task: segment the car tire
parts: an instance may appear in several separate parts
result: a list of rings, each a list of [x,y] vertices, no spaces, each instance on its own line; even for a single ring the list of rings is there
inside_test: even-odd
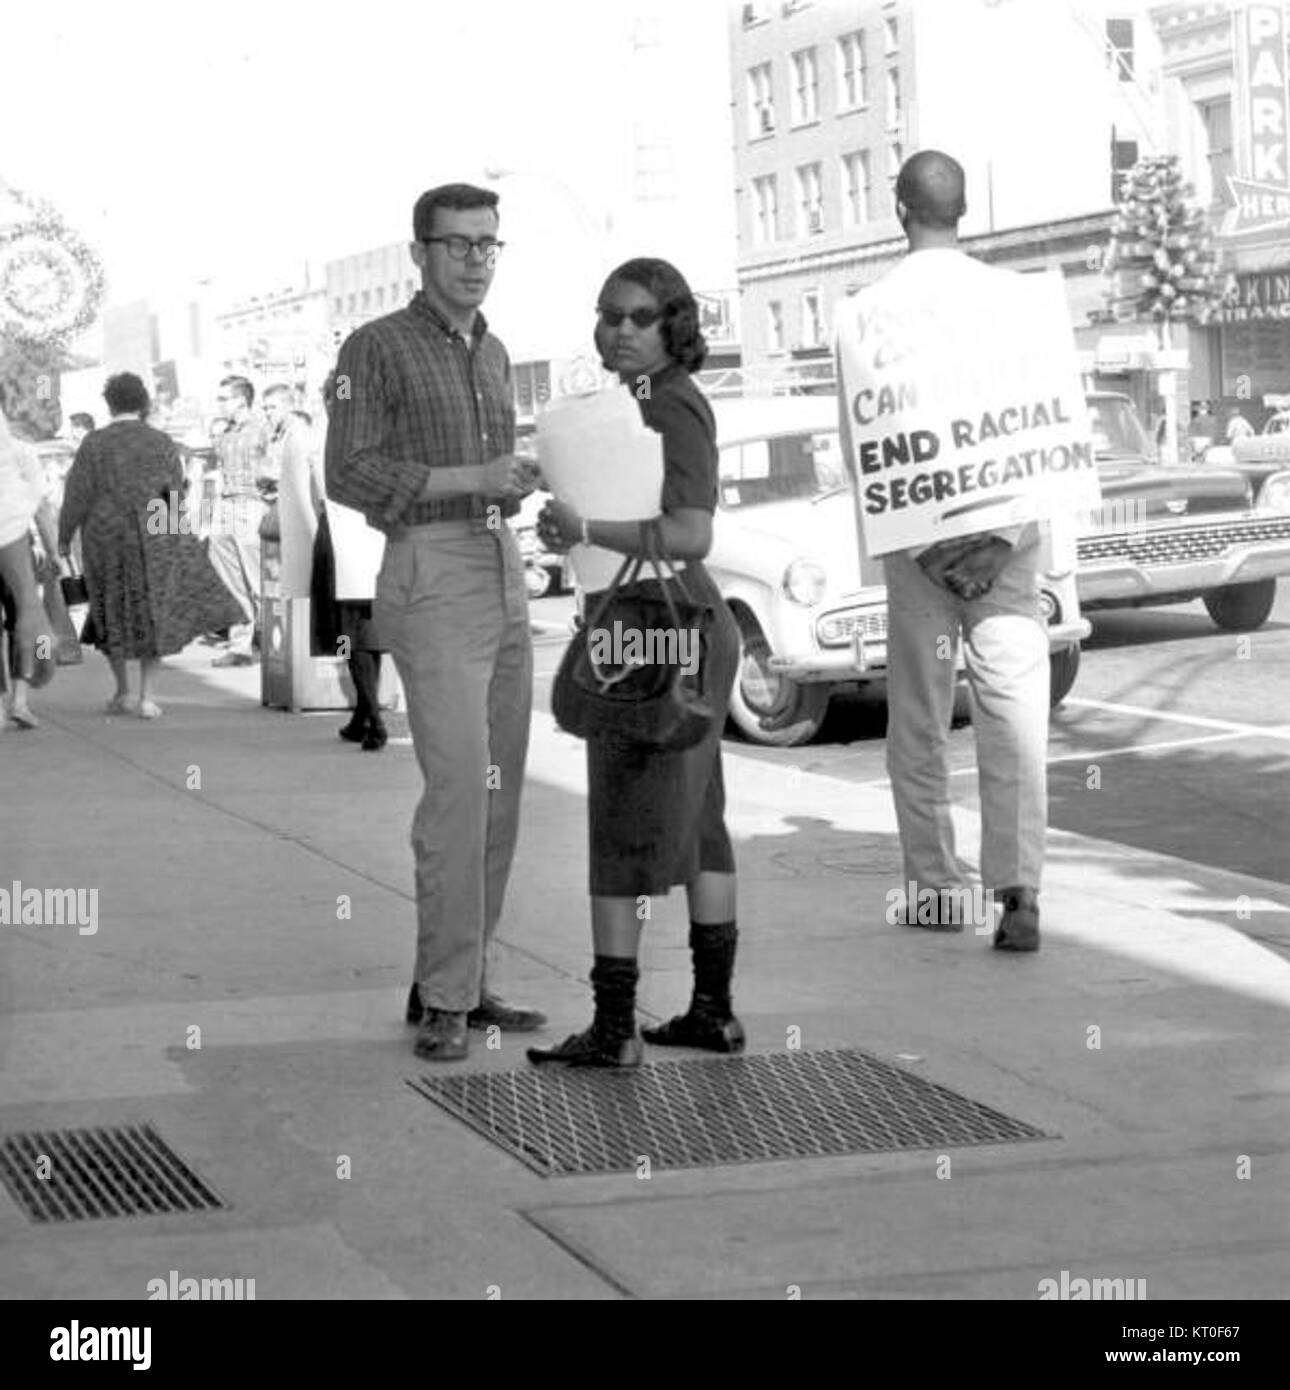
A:
[[[831,688],[827,684],[800,683],[770,671],[766,663],[770,650],[760,626],[750,615],[734,613],[740,632],[740,662],[730,699],[729,711],[732,720],[746,740],[763,746],[790,747],[805,744],[819,731],[828,709]],[[762,718],[772,720],[773,728],[762,727]]]
[[[1050,653],[1050,708],[1055,708],[1060,705],[1073,686],[1077,676],[1080,664],[1080,648],[1077,644],[1054,651]]]
[[[525,581],[529,599],[537,599],[547,596],[554,587],[551,573],[544,567],[536,565],[526,565],[525,570]]]
[[[1247,583],[1220,587],[1203,595],[1203,601],[1212,619],[1219,628],[1229,631],[1250,631],[1262,625],[1269,615],[1275,602],[1277,581],[1273,578]]]

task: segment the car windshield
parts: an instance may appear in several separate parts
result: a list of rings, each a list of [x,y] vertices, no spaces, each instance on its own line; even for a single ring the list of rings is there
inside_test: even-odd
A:
[[[1130,401],[1114,397],[1092,397],[1087,401],[1096,457],[1100,459],[1115,460],[1127,458],[1146,459],[1153,457],[1153,451],[1138,417]]]
[[[849,486],[849,479],[842,457],[837,430],[827,431],[803,431],[751,440],[722,448],[720,455],[720,501],[724,508],[739,508],[786,500],[811,499]]]

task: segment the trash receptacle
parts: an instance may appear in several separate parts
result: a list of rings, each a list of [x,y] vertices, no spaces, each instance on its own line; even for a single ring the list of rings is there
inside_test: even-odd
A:
[[[311,653],[310,599],[284,596],[281,584],[282,546],[276,503],[269,505],[261,527],[261,637],[262,705],[296,712],[304,709],[345,710],[354,703],[346,662],[339,658],[314,657]]]

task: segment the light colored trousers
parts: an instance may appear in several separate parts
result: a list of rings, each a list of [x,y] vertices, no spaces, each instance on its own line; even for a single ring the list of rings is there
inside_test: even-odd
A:
[[[961,632],[976,742],[982,820],[981,883],[988,891],[1024,885],[1039,890],[1043,864],[1047,815],[1046,766],[1049,708],[1049,642],[1038,604],[1037,567],[1040,550],[1032,527],[988,594],[969,603],[933,584],[906,551],[885,556],[889,616],[887,761],[902,846],[905,876],[922,888],[966,887],[955,853],[948,766],[948,746],[955,685],[954,651]]]
[[[482,521],[449,521],[405,528],[389,537],[377,582],[374,618],[402,680],[414,748],[426,785],[412,822],[418,928],[414,975],[424,1005],[459,1013],[476,1008],[484,987],[488,950],[498,922],[515,850],[530,723],[533,659],[523,561],[510,527],[487,528]]]
[[[261,540],[258,527],[267,510],[258,498],[227,498],[222,499],[216,511],[216,522],[208,541],[208,558],[222,581],[243,610],[245,621],[230,628],[230,651],[251,656],[254,630],[261,625]]]

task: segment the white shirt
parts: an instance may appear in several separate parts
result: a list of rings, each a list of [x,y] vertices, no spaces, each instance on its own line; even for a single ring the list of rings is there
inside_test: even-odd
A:
[[[0,422],[0,546],[9,545],[26,535],[45,493],[45,482],[39,456],[31,446],[13,438],[6,424]]]

